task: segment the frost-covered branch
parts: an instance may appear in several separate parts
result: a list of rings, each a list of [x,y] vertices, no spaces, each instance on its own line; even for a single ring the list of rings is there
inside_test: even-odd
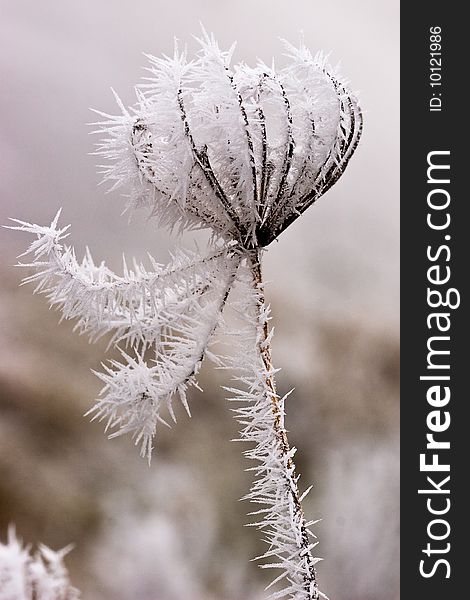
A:
[[[279,397],[276,390],[275,379],[276,370],[272,363],[270,345],[272,334],[268,327],[269,309],[265,301],[261,273],[260,254],[253,253],[249,267],[239,281],[241,299],[237,308],[244,325],[237,334],[238,343],[236,355],[229,362],[229,366],[236,369],[238,387],[225,388],[232,394],[230,401],[239,405],[234,410],[241,427],[240,440],[251,444],[252,448],[245,452],[246,457],[256,462],[256,466],[248,470],[255,474],[255,480],[246,499],[261,507],[250,514],[258,519],[252,524],[261,530],[268,548],[264,554],[258,558],[266,562],[261,567],[277,569],[281,571],[268,588],[282,582],[281,589],[272,593],[271,599],[309,600],[318,599],[320,595],[316,580],[315,565],[320,559],[313,556],[312,551],[316,544],[314,535],[309,528],[315,522],[306,522],[301,503],[308,490],[301,496],[298,486],[299,477],[296,473],[293,459],[296,449],[290,447],[284,423],[284,398]]]
[[[69,546],[57,552],[52,550],[46,546],[40,545],[38,553],[31,554],[29,546],[25,547],[17,537],[14,527],[9,526],[7,543],[0,542],[0,600],[80,600],[80,592],[70,584],[67,570],[64,565],[63,559],[73,546]]]
[[[141,453],[150,460],[157,423],[166,423],[160,412],[165,407],[176,422],[172,401],[177,396],[189,413],[186,392],[188,386],[197,385],[195,377],[205,355],[210,354],[208,347],[237,271],[240,256],[233,244],[217,247],[205,258],[180,251],[173,255],[173,262],[164,268],[150,257],[153,269],[149,271],[136,262],[131,270],[125,264],[123,276],[116,275],[102,263],[96,267],[89,250],[81,262],[77,261],[73,248],[63,245],[69,227],[58,228],[59,211],[49,228],[15,220],[18,225],[11,228],[37,235],[27,251],[35,260],[19,266],[35,270],[22,282],[35,284],[35,292],[44,293],[52,306],[58,308],[66,319],[77,319],[75,327],[82,332],[89,331],[94,339],[112,331],[111,343],[123,342],[132,347],[135,357],[123,352],[124,363],[113,361],[99,376],[105,383],[100,399],[89,413],[106,422],[106,429],[117,429],[110,437],[130,432],[141,449]],[[144,354],[152,354],[150,362]]]

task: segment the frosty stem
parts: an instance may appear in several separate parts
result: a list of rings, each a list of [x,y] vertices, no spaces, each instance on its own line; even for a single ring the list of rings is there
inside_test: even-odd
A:
[[[274,416],[273,425],[273,435],[275,439],[275,447],[284,470],[282,474],[273,474],[273,477],[281,477],[285,480],[286,492],[289,496],[290,500],[292,530],[296,538],[299,554],[299,559],[302,563],[301,568],[304,574],[304,590],[308,599],[315,600],[319,598],[315,567],[315,560],[311,552],[312,547],[301,502],[301,497],[297,483],[298,479],[293,458],[293,452],[290,447],[284,423],[284,399],[277,394],[274,374],[275,370],[272,361],[268,320],[262,317],[266,304],[263,286],[261,263],[262,250],[258,249],[252,253],[251,264],[254,285],[259,299],[259,309],[258,318],[259,328],[257,343],[260,356],[264,364],[267,375],[265,379],[266,390],[271,402],[272,412]]]

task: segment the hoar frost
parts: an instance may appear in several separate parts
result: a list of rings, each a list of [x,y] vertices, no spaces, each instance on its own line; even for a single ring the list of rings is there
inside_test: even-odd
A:
[[[26,254],[34,256],[31,262],[20,265],[34,270],[24,281],[30,282],[82,332],[88,333],[93,340],[105,335],[121,350],[122,358],[104,366],[99,376],[105,385],[90,414],[103,422],[111,437],[129,432],[150,461],[157,426],[176,420],[172,402],[178,397],[188,412],[187,388],[197,385],[197,376],[204,357],[233,370],[236,384],[228,388],[241,429],[240,439],[251,444],[246,456],[254,461],[255,482],[246,498],[255,504],[256,523],[268,545],[263,566],[281,571],[272,583],[272,599],[310,600],[320,598],[315,571],[315,538],[303,513],[296,471],[284,424],[284,400],[276,392],[270,348],[269,314],[261,274],[262,251],[340,178],[357,146],[362,132],[362,116],[356,99],[339,73],[330,67],[321,53],[314,56],[302,43],[298,48],[284,42],[288,65],[280,71],[261,62],[252,68],[244,63],[232,64],[233,47],[223,52],[213,37],[203,32],[200,53],[191,61],[176,45],[173,57],[149,57],[148,77],[136,88],[137,104],[128,109],[117,99],[121,112],[117,117],[100,113],[98,154],[106,160],[101,169],[106,181],[129,190],[128,210],[146,206],[161,225],[180,231],[207,228],[213,233],[206,254],[176,251],[170,264],[163,266],[150,256],[148,267],[140,263],[124,264],[122,276],[115,274],[102,263],[95,263],[89,251],[80,262],[65,241],[69,230],[58,226],[59,213],[48,228],[17,220],[14,228],[37,235]],[[223,321],[222,311],[229,300],[243,319],[230,357],[217,356],[212,343]]]
[[[30,547],[24,547],[18,539],[14,527],[9,527],[8,539],[5,544],[0,543],[0,600],[80,600],[80,593],[70,584],[67,570],[63,562],[64,556],[70,551],[71,546],[57,552],[41,544],[36,554],[30,554]]]

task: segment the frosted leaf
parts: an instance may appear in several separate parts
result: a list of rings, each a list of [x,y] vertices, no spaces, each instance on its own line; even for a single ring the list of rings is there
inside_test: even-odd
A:
[[[106,384],[101,397],[92,410],[95,418],[106,421],[106,428],[116,429],[114,436],[129,432],[141,447],[141,454],[150,460],[157,423],[164,423],[160,410],[165,406],[175,421],[172,398],[179,397],[187,410],[186,389],[197,384],[195,379],[219,321],[220,316],[237,271],[240,255],[233,244],[214,244],[206,256],[179,250],[174,253],[170,264],[162,267],[150,256],[151,271],[135,261],[131,269],[124,262],[123,275],[117,275],[103,263],[96,265],[88,249],[82,261],[77,260],[73,248],[63,244],[69,227],[58,227],[59,212],[48,228],[17,220],[13,229],[35,234],[36,238],[25,254],[33,254],[33,261],[19,265],[34,271],[22,281],[34,284],[36,292],[45,294],[50,304],[62,312],[63,318],[76,320],[75,328],[82,332],[89,332],[93,340],[110,333],[110,344],[122,343],[132,348],[130,353],[123,352],[124,363],[114,362],[99,376]]]
[[[112,362],[112,367],[106,367],[106,372],[97,375],[106,383],[99,400],[90,412],[97,418],[106,422],[106,429],[117,429],[110,437],[130,433],[141,448],[141,454],[150,461],[157,424],[169,425],[162,416],[162,409],[166,408],[172,420],[177,422],[171,401],[178,397],[189,414],[189,408],[186,396],[188,387],[197,386],[196,377],[220,318],[220,314],[233,280],[235,265],[231,264],[226,270],[224,279],[220,270],[216,281],[207,280],[207,288],[198,291],[197,296],[189,297],[184,302],[168,303],[159,315],[160,320],[165,323],[153,348],[154,356],[148,363],[139,353],[135,359],[123,352],[125,363]]]
[[[62,243],[67,236],[69,227],[57,228],[59,212],[49,227],[39,226],[14,219],[18,226],[11,228],[38,235],[25,254],[33,254],[34,260],[28,263],[19,262],[19,266],[33,270],[32,274],[23,279],[23,284],[31,283],[35,285],[35,292],[45,294],[51,306],[61,311],[64,319],[77,319],[75,328],[82,332],[89,332],[94,340],[109,332],[114,332],[111,341],[125,341],[134,345],[141,344],[145,347],[157,341],[163,328],[178,324],[177,318],[200,301],[203,305],[214,288],[225,288],[224,283],[231,279],[240,258],[231,245],[213,247],[206,256],[186,251],[178,250],[174,253],[172,262],[165,266],[159,264],[149,255],[150,269],[135,261],[130,269],[124,260],[123,275],[118,275],[110,270],[104,263],[96,264],[88,248],[82,260],[78,261],[73,248]]]

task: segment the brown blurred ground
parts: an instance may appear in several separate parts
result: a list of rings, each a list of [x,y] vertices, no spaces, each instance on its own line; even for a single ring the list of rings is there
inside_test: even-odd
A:
[[[99,367],[104,345],[92,346],[72,333],[70,324],[57,325],[57,314],[47,310],[43,299],[31,297],[28,289],[18,290],[12,273],[3,275],[0,368],[0,531],[13,520],[24,539],[45,542],[57,548],[73,541],[77,544],[68,561],[76,584],[82,587],[86,599],[141,600],[187,599],[187,588],[194,591],[193,599],[249,599],[259,597],[264,573],[247,560],[261,551],[256,532],[243,526],[249,506],[237,501],[248,489],[251,477],[242,470],[247,466],[240,455],[240,445],[228,441],[236,435],[236,428],[219,385],[227,374],[205,367],[201,380],[204,391],[191,394],[193,417],[190,421],[181,409],[179,423],[170,431],[160,429],[156,456],[149,469],[129,440],[106,441],[99,424],[91,424],[82,416],[100,387],[89,369]],[[280,392],[297,387],[287,406],[291,442],[299,448],[298,465],[305,488],[312,480],[316,484],[305,506],[309,517],[324,519],[316,528],[321,542],[319,553],[328,560],[318,566],[322,587],[337,600],[397,599],[398,523],[398,341],[384,331],[368,329],[363,323],[318,321],[314,316],[297,312],[307,341],[290,349],[293,359],[297,353],[312,367],[294,380],[286,369],[279,376]],[[282,306],[274,302],[274,314],[283,315]],[[280,333],[273,352],[284,343]]]

